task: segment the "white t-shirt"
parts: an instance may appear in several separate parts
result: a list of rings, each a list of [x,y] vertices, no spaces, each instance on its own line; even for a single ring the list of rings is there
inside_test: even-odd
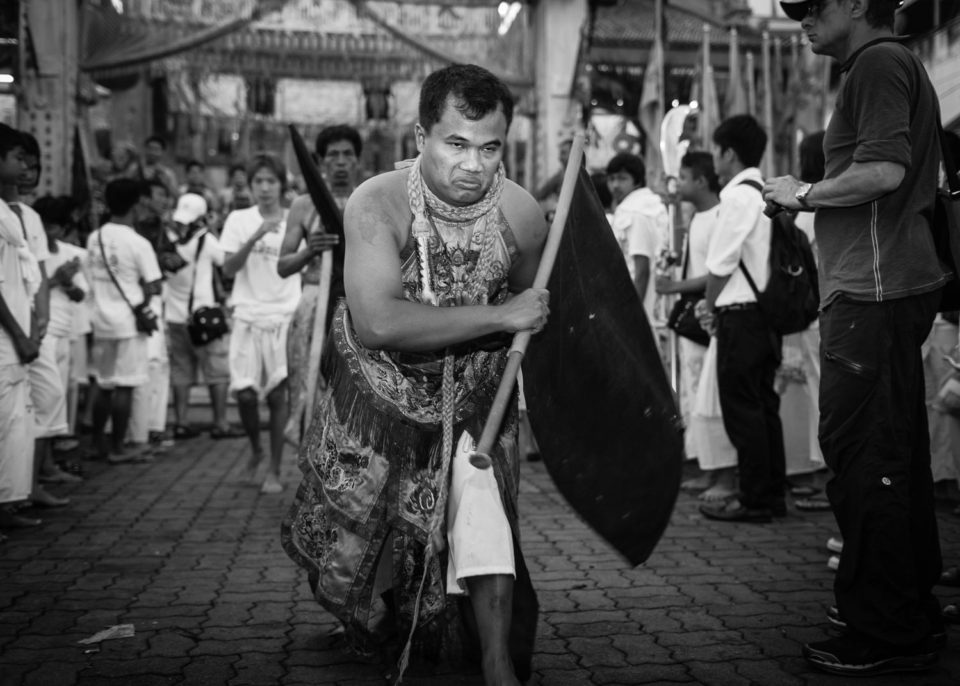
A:
[[[301,279],[299,273],[283,279],[277,272],[277,264],[286,226],[286,214],[278,230],[265,235],[256,242],[244,265],[236,275],[232,295],[235,319],[252,323],[270,323],[289,318],[296,309],[301,293]],[[257,206],[231,212],[225,222],[219,244],[224,253],[237,253],[262,225],[264,220]]]
[[[145,299],[141,285],[158,281],[162,276],[152,245],[131,227],[110,222],[104,225],[89,236],[87,247],[88,277],[91,285],[92,327],[95,336],[106,339],[134,338],[138,333],[131,307],[141,304]],[[130,304],[125,301],[108,273],[101,251],[101,239],[110,264],[110,268]]]
[[[50,313],[48,333],[60,337],[73,337],[83,333],[79,330],[85,323],[89,328],[89,315],[84,301],[78,302],[72,301],[61,287],[51,283],[50,294]],[[52,278],[57,269],[75,258],[79,259],[81,267],[85,264],[87,252],[79,247],[57,240],[57,252],[51,252],[45,263],[48,277]],[[89,298],[89,286],[82,269],[73,276],[72,284],[87,293],[85,300]]]
[[[656,264],[661,250],[666,246],[669,228],[669,218],[666,208],[658,195],[648,188],[639,188],[628,194],[617,207],[613,215],[612,227],[623,252],[631,280],[635,282],[635,257],[642,256],[649,259],[649,276],[643,305],[649,321],[653,323],[656,297],[655,283],[656,277]]]
[[[178,237],[174,234],[170,234],[171,241],[174,242],[176,251],[185,260],[186,265],[175,273],[167,275],[163,296],[166,322],[182,324],[187,323],[189,316],[188,307],[191,289],[193,285],[193,310],[214,305],[215,299],[213,283],[214,265],[223,266],[223,251],[216,236],[205,230],[200,230],[185,243],[181,244],[176,242]],[[204,236],[202,248],[197,261],[197,248],[201,236]]]
[[[762,176],[757,168],[750,167],[735,175],[720,192],[719,216],[710,241],[707,260],[707,268],[712,275],[731,276],[716,299],[715,306],[720,307],[734,304],[756,302],[756,297],[739,266],[741,259],[749,270],[758,290],[762,292],[766,288],[769,276],[769,259],[771,220],[763,214],[764,202],[761,193],[755,188],[741,183],[747,179],[763,183]]]
[[[32,207],[21,202],[15,202],[8,204],[15,213],[19,212],[26,234],[27,241],[31,251],[39,262],[44,263],[50,256],[48,239],[41,218]],[[46,268],[48,277],[51,271]]]
[[[715,226],[719,213],[719,204],[709,210],[695,213],[690,222],[688,238],[688,261],[686,273],[686,278],[689,279],[701,277],[707,275],[706,261],[710,237]]]

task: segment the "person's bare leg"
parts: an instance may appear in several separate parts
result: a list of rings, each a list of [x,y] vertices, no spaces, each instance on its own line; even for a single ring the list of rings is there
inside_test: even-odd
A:
[[[466,578],[465,580],[476,620],[481,643],[483,676],[486,686],[521,686],[515,674],[508,647],[512,611],[513,577],[509,575],[487,575]]]
[[[173,385],[174,413],[176,426],[186,426],[188,422],[187,416],[190,391],[190,385],[179,385]]]
[[[228,383],[209,384],[209,392],[213,413],[214,425],[221,430],[226,431],[230,429],[230,425],[227,419]]]
[[[275,493],[283,489],[280,480],[281,463],[284,445],[284,430],[286,426],[288,415],[287,382],[283,381],[267,395],[267,403],[269,408],[270,456],[270,467],[261,491],[268,493]]]
[[[105,427],[111,411],[113,389],[103,388],[93,383],[90,388],[91,394],[91,406],[93,442],[98,458],[105,460],[109,453],[109,444],[105,435]]]
[[[236,397],[240,419],[251,445],[251,455],[246,467],[246,477],[251,483],[255,479],[257,470],[263,455],[263,451],[260,439],[260,425],[259,406],[257,392],[250,387],[237,392]]]

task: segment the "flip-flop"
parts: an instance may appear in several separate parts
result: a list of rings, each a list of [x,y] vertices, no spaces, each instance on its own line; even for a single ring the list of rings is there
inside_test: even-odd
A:
[[[802,485],[790,487],[790,496],[804,498],[816,495],[822,490],[812,486]]]
[[[218,427],[214,427],[210,429],[209,434],[212,439],[218,440],[222,439],[239,438],[245,437],[246,435],[245,431],[239,427],[231,426],[225,430]]]
[[[956,567],[950,567],[943,571],[937,584],[944,586],[960,587],[960,568]]]
[[[960,624],[960,608],[955,604],[949,604],[943,607],[941,614],[944,622],[948,624]]]
[[[825,499],[809,498],[795,500],[795,505],[798,510],[814,512],[830,511],[832,508],[829,501]]]

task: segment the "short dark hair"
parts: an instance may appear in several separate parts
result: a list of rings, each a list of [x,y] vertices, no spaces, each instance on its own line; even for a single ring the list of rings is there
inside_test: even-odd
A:
[[[144,145],[145,147],[151,143],[154,142],[158,143],[162,149],[167,150],[167,144],[165,140],[159,134],[155,134],[150,136],[145,140]]]
[[[204,163],[196,159],[192,159],[187,162],[185,166],[185,170],[188,171],[192,168],[197,167],[201,169],[201,170],[205,169]]]
[[[152,188],[161,188],[169,197],[171,194],[171,189],[160,179],[155,177],[149,179],[142,184],[142,195],[146,197],[152,197]]]
[[[347,125],[336,125],[327,127],[321,130],[316,139],[315,144],[315,150],[317,155],[321,158],[325,157],[328,149],[331,144],[344,140],[351,144],[357,157],[361,155],[363,146],[361,137],[358,131],[354,127]]]
[[[33,209],[37,212],[44,224],[67,225],[72,220],[71,213],[73,208],[67,197],[63,196],[54,197],[50,195],[46,195],[37,199],[33,205]]]
[[[595,172],[590,175],[590,179],[593,186],[604,209],[608,211],[612,204],[613,198],[606,181],[606,172]]]
[[[721,187],[714,166],[713,156],[709,152],[701,151],[690,151],[683,156],[680,164],[681,168],[686,168],[690,170],[695,179],[706,179],[708,188],[712,193],[719,193]]]
[[[825,174],[825,158],[823,147],[825,132],[821,130],[810,134],[803,138],[799,146],[799,178],[806,183],[815,183],[822,180]]]
[[[0,156],[6,157],[9,152],[17,148],[24,150],[25,146],[22,133],[19,131],[7,125],[0,123]]]
[[[713,134],[713,142],[719,146],[721,150],[732,149],[741,163],[746,167],[757,167],[765,151],[767,140],[767,134],[759,123],[753,116],[746,114],[732,116],[722,121],[715,130]]]
[[[262,152],[253,156],[247,168],[248,178],[252,181],[253,178],[260,169],[267,169],[277,176],[280,182],[282,191],[286,191],[287,179],[287,172],[284,163],[276,156],[267,152]]]
[[[873,28],[887,28],[893,30],[895,23],[895,18],[896,12],[901,3],[901,0],[869,0],[865,15],[866,22]]]
[[[631,175],[638,187],[644,187],[646,184],[646,173],[644,161],[638,156],[632,153],[622,152],[614,156],[608,163],[606,170],[608,176],[624,171]]]
[[[21,130],[20,132],[23,143],[23,149],[25,154],[37,157],[39,160],[40,154],[40,146],[36,137],[29,133]]]
[[[105,201],[110,214],[117,217],[126,215],[140,200],[145,185],[136,180],[128,178],[117,178],[107,183],[104,193]]]
[[[502,81],[489,71],[476,65],[468,64],[454,64],[433,72],[424,81],[421,87],[419,106],[419,123],[427,133],[441,118],[447,105],[448,98],[454,98],[453,106],[465,117],[472,120],[479,120],[500,108],[505,116],[508,129],[512,122],[514,102],[510,90]]]

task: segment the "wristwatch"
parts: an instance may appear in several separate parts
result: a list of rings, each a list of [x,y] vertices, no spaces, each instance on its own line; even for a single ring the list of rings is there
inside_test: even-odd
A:
[[[800,204],[803,209],[812,209],[806,199],[814,184],[808,183],[803,183],[795,194],[795,198]]]

